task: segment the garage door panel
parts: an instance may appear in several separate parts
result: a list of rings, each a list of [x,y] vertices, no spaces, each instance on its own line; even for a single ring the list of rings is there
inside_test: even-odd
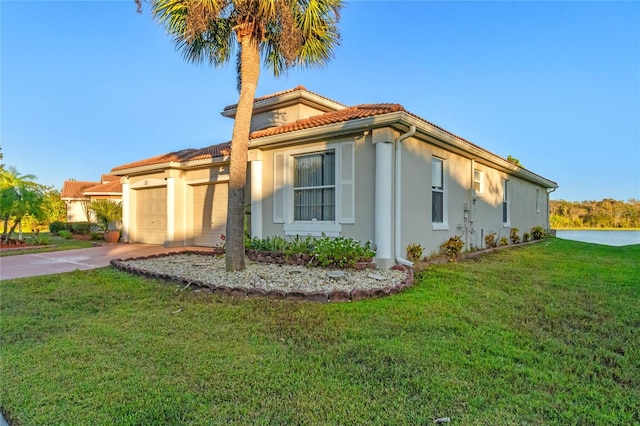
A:
[[[166,238],[167,218],[166,220],[167,205],[166,201],[167,195],[166,187],[137,190],[137,210],[136,221],[137,229],[136,242],[152,244],[164,244]]]
[[[218,183],[220,184],[198,186],[194,187],[193,196],[193,210],[194,244],[200,246],[216,246],[222,244],[224,240],[222,236],[226,234],[228,187],[227,183]]]

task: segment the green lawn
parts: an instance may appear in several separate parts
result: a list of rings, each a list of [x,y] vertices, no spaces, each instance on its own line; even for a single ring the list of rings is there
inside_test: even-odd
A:
[[[85,240],[65,239],[58,236],[53,236],[48,233],[41,233],[41,236],[45,238],[49,242],[45,245],[41,246],[34,246],[30,248],[25,247],[17,249],[10,248],[0,251],[0,257],[26,254],[48,252],[92,247],[93,243],[92,241]],[[33,235],[32,233],[25,233],[24,238],[30,242]]]
[[[612,247],[552,239],[513,250],[503,250],[461,263],[433,266],[422,273],[413,288],[393,297],[346,304],[317,304],[267,300],[239,300],[180,291],[179,287],[128,275],[110,268],[45,277],[2,281],[0,289],[1,364],[0,401],[4,414],[19,425],[86,424],[384,424],[431,425],[436,417],[449,416],[453,425],[570,424],[632,424],[640,422],[640,246]]]

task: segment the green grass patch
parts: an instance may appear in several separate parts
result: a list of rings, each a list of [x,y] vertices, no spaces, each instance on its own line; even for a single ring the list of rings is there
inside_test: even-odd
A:
[[[27,254],[47,252],[56,251],[69,250],[92,247],[93,245],[92,241],[86,240],[66,239],[58,236],[54,236],[49,233],[40,233],[40,235],[48,240],[48,244],[41,246],[35,246],[20,248],[12,248],[10,247],[0,250],[0,257]],[[26,233],[24,238],[28,241],[31,241],[32,233]]]
[[[638,331],[640,327],[640,246],[612,247],[553,239],[538,244],[492,253],[471,261],[432,266],[421,272],[414,287],[393,297],[346,304],[317,304],[267,300],[240,300],[180,291],[179,287],[127,275],[110,268],[49,276],[3,281],[0,285],[0,403],[5,414],[18,425],[53,424],[429,424],[437,417],[448,416],[457,424],[631,424],[640,422],[640,350]]]

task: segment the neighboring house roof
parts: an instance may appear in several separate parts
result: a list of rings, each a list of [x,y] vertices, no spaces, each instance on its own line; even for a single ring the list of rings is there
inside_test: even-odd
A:
[[[83,194],[86,195],[90,195],[94,196],[99,195],[122,195],[122,185],[120,182],[119,177],[117,181],[109,181],[105,183],[98,184],[84,189]]]
[[[100,184],[100,182],[87,182],[68,180],[70,181],[64,181],[63,186],[61,193],[61,199],[79,199],[86,198],[83,193],[85,189]]]
[[[556,183],[525,169],[514,165],[503,158],[408,111],[401,104],[389,103],[365,104],[348,107],[309,91],[301,86],[293,89],[257,98],[254,103],[267,102],[277,103],[272,99],[294,96],[308,96],[325,99],[327,104],[343,106],[339,109],[333,110],[289,123],[251,132],[249,148],[259,146],[263,144],[279,142],[274,140],[284,136],[289,133],[316,130],[320,132],[329,132],[333,135],[364,130],[377,127],[394,126],[406,129],[413,124],[422,134],[441,139],[447,148],[467,153],[472,158],[482,158],[528,180],[534,181],[549,188],[557,187]],[[164,164],[179,166],[183,163],[199,160],[209,160],[230,155],[230,141],[200,149],[185,149],[112,168],[112,173],[124,174],[123,170],[135,169],[139,171],[148,167]],[[225,108],[223,115],[231,116],[230,111],[235,112],[236,104]],[[347,124],[354,124],[347,130]],[[300,139],[296,134],[296,140]]]
[[[207,159],[226,156],[230,154],[230,142],[219,144],[199,149],[186,149],[165,154],[138,161],[113,168],[111,172],[132,168],[159,164],[168,163],[180,163],[197,160]]]
[[[106,183],[110,182],[119,181],[120,179],[120,177],[112,175],[107,174],[103,174],[101,177],[101,183]]]

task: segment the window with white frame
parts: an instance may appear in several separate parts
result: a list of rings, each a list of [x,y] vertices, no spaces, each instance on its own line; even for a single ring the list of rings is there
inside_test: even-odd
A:
[[[306,147],[296,147],[290,150],[274,153],[273,223],[282,223],[285,235],[316,236],[324,235],[334,237],[341,235],[342,225],[355,223],[355,194],[354,175],[355,165],[353,141],[346,141],[329,144],[319,149],[310,149]]]
[[[444,161],[441,159],[433,157],[432,162],[432,224],[444,224],[445,220],[445,202]]]
[[[483,176],[483,172],[479,170],[475,169],[474,168],[473,175],[473,188],[477,194],[481,194],[482,192]]]
[[[503,189],[502,210],[502,218],[503,224],[508,225],[510,221],[509,222],[509,217],[508,194],[508,180],[504,179],[502,182]]]
[[[335,221],[335,195],[336,190],[335,183],[335,151],[317,153],[295,156],[294,161],[293,189],[294,193],[294,221]]]

